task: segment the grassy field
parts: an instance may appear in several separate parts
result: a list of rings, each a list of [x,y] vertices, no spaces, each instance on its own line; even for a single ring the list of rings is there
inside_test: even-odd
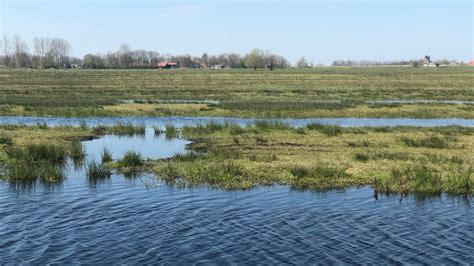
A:
[[[434,194],[445,192],[457,194],[473,194],[474,176],[473,170],[474,154],[474,129],[457,127],[423,128],[406,127],[390,128],[343,128],[336,126],[310,125],[305,128],[294,129],[280,124],[261,123],[254,126],[243,128],[233,125],[220,126],[216,125],[183,128],[182,133],[185,137],[197,140],[192,146],[196,153],[175,156],[170,160],[161,162],[153,169],[171,183],[186,186],[194,186],[204,183],[231,189],[242,189],[277,183],[289,185],[297,189],[315,189],[342,188],[350,186],[372,185],[378,190],[385,193],[402,192],[420,192]]]
[[[315,124],[296,129],[285,125],[261,122],[249,127],[211,124],[205,126],[177,128],[168,126],[165,133],[157,129],[155,134],[178,135],[194,140],[189,153],[176,155],[169,159],[144,161],[138,153],[128,153],[120,160],[112,162],[107,150],[102,151],[102,162],[92,163],[88,166],[87,176],[93,180],[110,177],[111,168],[127,174],[139,171],[154,172],[170,184],[186,187],[206,185],[227,189],[249,189],[256,186],[282,184],[298,189],[316,190],[371,185],[381,193],[402,193],[419,192],[433,194],[445,192],[456,194],[474,194],[474,129],[459,127],[417,128],[413,127],[381,128],[345,128]],[[123,134],[143,134],[142,127],[123,126],[90,128],[85,126],[52,128],[39,126],[0,126],[0,164],[7,168],[3,178],[12,181],[30,181],[39,179],[45,182],[58,182],[65,178],[61,173],[63,162],[69,157],[80,165],[85,153],[77,146],[78,141],[108,133]]]
[[[474,68],[465,67],[439,68],[422,68],[418,69],[397,67],[363,68],[342,68],[320,68],[297,70],[262,71],[244,70],[0,70],[0,115],[65,116],[121,116],[125,115],[148,116],[206,116],[269,117],[388,117],[443,118],[449,117],[474,118],[474,105],[434,104],[367,104],[367,100],[419,99],[426,100],[461,100],[474,101]],[[219,100],[220,104],[190,103],[161,103],[157,101],[170,99],[179,100]],[[140,103],[120,103],[124,100],[134,100]]]

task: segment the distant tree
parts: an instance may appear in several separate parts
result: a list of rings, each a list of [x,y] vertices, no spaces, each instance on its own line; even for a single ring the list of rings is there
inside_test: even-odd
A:
[[[209,67],[209,57],[207,53],[203,53],[203,55],[201,57],[201,64],[203,64],[206,68]]]
[[[232,53],[227,55],[228,67],[231,68],[239,68],[243,67],[244,63],[243,60],[239,54],[236,54]]]
[[[83,68],[96,69],[104,68],[105,66],[105,60],[99,55],[98,55],[89,54],[85,55],[82,61],[82,66]]]
[[[131,47],[127,43],[123,43],[120,47],[118,52],[119,66],[121,68],[131,68],[133,60],[131,52]]]
[[[1,43],[3,54],[3,64],[7,67],[12,67],[12,59],[10,42],[6,35],[4,35],[2,40]]]
[[[31,59],[28,53],[28,48],[27,43],[23,41],[19,35],[15,35],[13,38],[13,55],[16,69],[17,68],[27,67],[31,65]]]
[[[250,53],[246,55],[245,60],[245,65],[246,63],[247,67],[252,68],[255,70],[257,70],[257,68],[260,68],[264,67],[264,53],[262,50],[255,48]]]
[[[50,48],[51,43],[51,39],[47,38],[34,38],[33,45],[34,52],[35,58],[35,67],[43,69],[48,64],[47,59],[47,55]]]
[[[50,42],[48,50],[46,57],[47,57],[46,61],[48,62],[48,67],[59,68],[65,68],[69,66],[70,62],[69,58],[71,50],[69,42],[63,39],[59,38],[53,38]]]
[[[266,50],[264,59],[265,63],[265,66],[272,71],[276,68],[280,68],[281,69],[286,68],[289,66],[288,61],[284,57],[274,54],[269,51],[267,51]]]
[[[307,68],[309,66],[305,58],[306,57],[304,57],[300,58],[297,62],[297,64],[296,64],[298,68]]]

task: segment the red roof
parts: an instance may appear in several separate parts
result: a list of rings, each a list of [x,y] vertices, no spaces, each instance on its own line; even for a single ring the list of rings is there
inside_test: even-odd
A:
[[[179,65],[175,62],[159,62],[157,66],[160,67],[175,66]]]
[[[467,66],[474,66],[474,60],[473,60],[469,62],[468,61]]]

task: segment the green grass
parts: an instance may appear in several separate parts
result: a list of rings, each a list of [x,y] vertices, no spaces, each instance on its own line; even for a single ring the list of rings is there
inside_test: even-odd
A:
[[[111,172],[109,168],[103,164],[99,164],[94,161],[93,161],[89,163],[87,167],[87,176],[90,180],[105,179],[110,178],[111,174]]]
[[[29,144],[25,147],[11,147],[5,150],[8,157],[6,164],[6,178],[15,181],[28,181],[32,182],[38,179],[47,182],[53,182],[60,181],[64,176],[62,167],[63,168],[68,157],[68,150],[61,146],[49,144]]]
[[[398,67],[353,67],[332,68],[293,69],[274,71],[228,70],[217,71],[203,70],[173,70],[169,71],[155,70],[16,70],[0,69],[0,115],[64,116],[84,117],[93,116],[128,116],[132,115],[147,116],[229,116],[266,118],[273,117],[407,117],[420,118],[453,117],[474,118],[474,113],[471,106],[465,106],[434,104],[368,104],[366,100],[400,99],[453,100],[474,100],[472,85],[474,81],[474,72],[472,68],[454,67],[439,69],[418,69]],[[162,100],[205,100],[221,100],[217,105],[195,103],[163,103]],[[139,100],[134,104],[123,104],[121,100]]]
[[[106,146],[101,153],[101,160],[102,164],[103,164],[107,163],[112,162],[113,158],[112,159],[112,154],[108,148]]]
[[[70,156],[73,161],[77,164],[77,163],[81,163],[84,160],[85,154],[84,148],[81,142],[77,141],[75,141],[71,143],[71,147],[69,151]]]
[[[220,162],[202,165],[195,165],[189,169],[189,173],[185,173],[174,161],[171,161],[166,163],[161,173],[162,178],[170,184],[181,186],[193,187],[197,186],[208,185],[212,187],[216,187],[230,189],[248,189],[254,187],[254,182],[248,178],[245,168],[241,165],[232,161]]]
[[[175,161],[184,162],[192,162],[197,160],[203,157],[202,155],[196,152],[192,151],[191,152],[181,153],[176,154],[171,158]]]
[[[179,155],[153,166],[156,173],[174,184],[197,186],[206,184],[227,189],[246,189],[261,185],[281,184],[290,186],[296,189],[321,189],[342,188],[353,186],[372,185],[384,192],[417,192],[430,193],[439,191],[457,194],[469,194],[474,193],[470,184],[474,181],[474,177],[469,169],[473,167],[474,154],[468,151],[474,148],[474,128],[457,128],[446,135],[444,127],[423,128],[414,127],[366,128],[340,128],[337,135],[322,133],[335,131],[333,126],[317,124],[305,129],[305,134],[301,134],[294,128],[264,126],[258,130],[255,125],[240,127],[226,125],[216,130],[208,130],[203,126],[186,128],[183,132],[183,137],[198,140],[189,147],[198,153]],[[221,172],[217,175],[221,178],[210,177],[205,174],[214,171],[225,163],[232,163],[239,166],[240,172],[234,177],[227,176]],[[450,144],[443,149],[434,148],[430,136],[437,136]],[[422,140],[423,145],[409,146],[400,139]],[[402,176],[415,176],[416,182],[406,182],[406,185],[400,185],[400,180],[408,179]],[[427,169],[403,171],[405,169],[418,169],[423,167]]]
[[[345,129],[340,126],[336,125],[326,125],[315,123],[311,123],[313,124],[309,124],[305,127],[309,130],[315,130],[320,132],[328,136],[337,136],[343,133]]]
[[[5,145],[12,145],[13,143],[12,138],[9,136],[0,135],[0,144]]]
[[[179,136],[179,129],[176,127],[172,125],[166,125],[165,128],[165,132],[166,138],[175,138]]]
[[[336,184],[342,179],[350,178],[350,175],[346,173],[347,167],[338,167],[323,165],[318,165],[311,167],[299,166],[295,166],[290,170],[295,179],[294,183],[291,185],[295,188],[300,189],[316,189],[320,187],[323,188],[329,183]]]
[[[133,151],[129,151],[125,153],[122,159],[118,162],[120,167],[138,167],[143,166],[144,162],[143,158],[142,158],[141,154]]]
[[[424,147],[436,149],[445,149],[450,147],[450,142],[446,137],[438,136],[428,136],[426,137],[419,138],[405,137],[401,138],[402,142],[409,147]]]
[[[414,190],[421,193],[432,194],[438,195],[444,192],[459,194],[471,194],[473,191],[473,180],[472,178],[474,173],[472,167],[466,169],[458,167],[453,168],[448,172],[440,172],[435,169],[420,165],[409,166],[409,167],[392,169],[390,177],[376,184],[376,189],[387,193],[402,192],[409,192]]]

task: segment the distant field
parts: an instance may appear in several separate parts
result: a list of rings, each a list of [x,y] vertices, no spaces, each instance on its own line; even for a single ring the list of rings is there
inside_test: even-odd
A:
[[[262,71],[244,70],[0,70],[0,115],[71,116],[117,116],[121,115],[158,116],[183,115],[196,116],[284,117],[402,117],[425,118],[448,117],[474,118],[474,105],[434,104],[366,103],[365,100],[459,100],[474,101],[474,69],[466,67],[439,68],[422,68],[418,69],[390,67],[370,68],[344,68],[319,68],[300,70]],[[168,99],[181,100],[219,100],[221,104],[194,103],[190,104],[174,103],[159,103],[155,101]],[[138,100],[142,103],[121,103],[121,100]]]

